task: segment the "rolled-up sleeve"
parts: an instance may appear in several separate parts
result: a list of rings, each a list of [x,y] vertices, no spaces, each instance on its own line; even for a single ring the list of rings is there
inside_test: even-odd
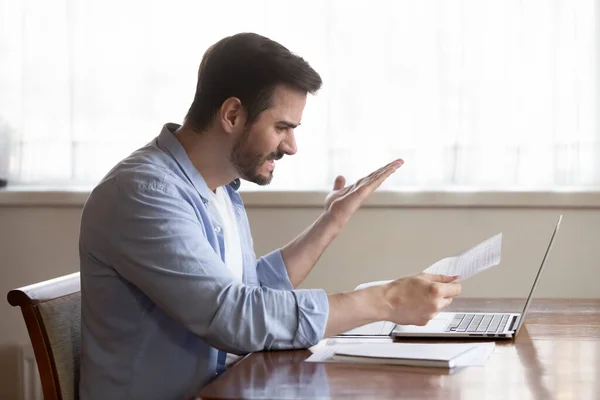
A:
[[[212,346],[225,351],[239,354],[267,349],[305,348],[314,345],[323,337],[329,311],[327,295],[323,290],[293,290],[280,252],[276,251],[260,259],[257,265],[261,286],[247,286],[234,278],[210,244],[206,232],[193,207],[179,195],[176,189],[164,185],[144,184],[127,184],[117,184],[118,202],[115,212],[115,230],[111,243],[115,253],[113,264],[118,273],[138,288],[167,313]]]
[[[257,273],[260,285],[276,289],[289,290],[293,290],[294,288],[290,280],[285,263],[282,256],[281,250],[278,249],[260,258],[257,263]]]

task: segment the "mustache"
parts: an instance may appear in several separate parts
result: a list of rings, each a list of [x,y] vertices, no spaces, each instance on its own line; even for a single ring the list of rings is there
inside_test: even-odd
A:
[[[281,152],[274,152],[270,154],[269,154],[266,159],[268,161],[274,160],[275,161],[279,160],[285,155]]]

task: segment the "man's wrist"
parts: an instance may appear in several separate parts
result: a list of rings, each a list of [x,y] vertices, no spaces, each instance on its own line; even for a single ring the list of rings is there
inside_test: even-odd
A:
[[[382,285],[378,285],[358,290],[348,293],[352,296],[356,309],[362,309],[364,317],[370,321],[382,321],[387,319],[390,314],[388,310],[389,307],[385,299],[385,290]]]
[[[390,310],[390,306],[385,297],[386,285],[377,285],[363,289],[367,298],[367,304],[369,304],[370,309],[373,310],[373,319],[377,321],[389,320]]]
[[[342,229],[344,224],[340,221],[328,210],[326,210],[321,215],[319,219],[321,223],[323,223],[326,227],[326,229],[332,240],[340,233]]]
[[[329,307],[329,313],[325,336],[329,337],[372,322],[389,320],[390,313],[388,304],[385,299],[385,287],[381,286],[368,287],[369,288],[339,293],[328,295]]]

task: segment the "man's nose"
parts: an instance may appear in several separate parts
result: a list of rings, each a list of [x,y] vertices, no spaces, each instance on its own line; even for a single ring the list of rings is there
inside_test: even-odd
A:
[[[288,132],[289,132],[286,137],[282,142],[280,147],[282,152],[287,155],[294,155],[297,151],[297,147],[295,139],[294,131],[290,129]]]

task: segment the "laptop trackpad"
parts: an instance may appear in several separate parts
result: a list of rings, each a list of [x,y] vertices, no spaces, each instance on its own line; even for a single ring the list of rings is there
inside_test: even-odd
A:
[[[394,331],[397,332],[408,332],[412,333],[427,332],[444,332],[445,329],[452,320],[455,314],[453,313],[439,313],[438,315],[428,322],[428,324],[424,326],[408,325],[397,325]]]

